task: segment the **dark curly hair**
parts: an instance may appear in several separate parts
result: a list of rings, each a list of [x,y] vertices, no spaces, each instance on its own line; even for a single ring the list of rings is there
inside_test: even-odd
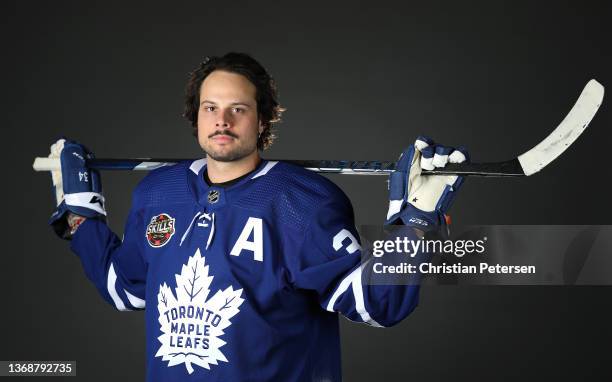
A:
[[[185,106],[183,116],[190,121],[194,134],[197,138],[197,122],[200,99],[200,88],[205,78],[215,70],[221,70],[239,74],[247,78],[256,87],[256,99],[258,116],[264,128],[258,139],[257,146],[260,150],[267,149],[273,142],[275,138],[271,125],[280,121],[282,112],[286,110],[280,106],[275,82],[262,65],[249,55],[244,53],[230,52],[221,57],[207,57],[194,71],[190,73],[185,92]]]

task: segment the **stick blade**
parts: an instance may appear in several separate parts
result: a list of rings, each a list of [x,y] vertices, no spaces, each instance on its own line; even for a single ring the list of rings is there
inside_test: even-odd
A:
[[[604,87],[597,80],[592,79],[587,84],[573,107],[564,119],[554,131],[537,145],[528,151],[519,156],[518,159],[523,169],[524,174],[528,176],[541,170],[558,157],[581,135],[595,115],[599,108],[602,102],[604,94]]]

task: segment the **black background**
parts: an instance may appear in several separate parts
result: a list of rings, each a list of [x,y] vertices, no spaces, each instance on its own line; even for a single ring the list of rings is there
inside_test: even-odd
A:
[[[612,57],[609,44],[611,7],[606,1],[538,2],[517,1],[433,2],[249,2],[136,3],[22,1],[1,3],[2,31],[2,188],[3,236],[1,291],[2,340],[0,360],[78,360],[78,381],[144,380],[144,314],[120,313],[105,304],[83,274],[78,261],[45,224],[52,209],[49,176],[30,169],[34,156],[47,156],[50,144],[61,134],[85,143],[100,157],[197,157],[202,156],[186,122],[180,118],[186,74],[207,55],[219,55],[232,50],[251,53],[267,67],[279,84],[281,101],[288,109],[278,131],[279,138],[266,157],[301,159],[393,159],[421,133],[449,145],[466,145],[477,162],[511,159],[544,138],[563,118],[590,77],[612,87]],[[504,380],[604,380],[612,377],[610,289],[606,287],[445,287],[424,288],[419,309],[395,328],[375,329],[342,320],[343,374],[346,381],[438,381],[443,379]],[[610,224],[609,184],[610,101],[605,101],[588,130],[560,159],[535,176],[522,179],[468,179],[452,211],[453,220],[462,224]],[[358,224],[381,224],[387,209],[385,177],[332,177],[352,199]],[[129,207],[131,191],[143,173],[103,173],[111,226],[120,233]]]

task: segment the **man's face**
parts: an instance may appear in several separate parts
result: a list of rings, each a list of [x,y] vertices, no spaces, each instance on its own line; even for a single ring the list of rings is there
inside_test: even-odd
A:
[[[247,78],[239,74],[218,70],[209,74],[203,82],[200,91],[200,104],[197,123],[199,144],[209,157],[215,160],[225,162],[238,160],[256,152],[258,135],[263,129],[258,118],[256,98],[256,88]]]

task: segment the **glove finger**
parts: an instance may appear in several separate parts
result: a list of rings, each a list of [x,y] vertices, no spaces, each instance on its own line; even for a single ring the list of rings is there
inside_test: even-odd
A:
[[[436,167],[433,165],[433,161],[435,153],[435,146],[427,146],[421,150],[421,155],[422,153],[420,164],[421,168],[425,170],[432,170]]]
[[[452,163],[461,163],[465,162],[469,164],[470,160],[469,154],[466,148],[462,146],[461,146],[457,148],[449,155],[449,162]]]
[[[460,146],[453,151],[449,156],[449,163],[469,163],[470,159],[469,154],[466,148],[462,146]],[[461,176],[458,176],[447,179],[447,183],[453,187],[451,188],[455,191],[459,189],[465,180],[465,177]]]
[[[63,150],[65,142],[65,139],[59,139],[59,140],[52,144],[50,148],[50,153],[49,157],[56,158],[60,156],[62,150]]]
[[[437,145],[436,147],[435,145],[435,153],[432,162],[432,164],[436,167],[440,168],[445,167],[449,160],[449,154],[455,150],[451,147],[441,145]]]
[[[417,150],[420,151],[429,146],[433,146],[435,144],[433,140],[430,138],[426,136],[418,136],[416,140],[414,145]]]

